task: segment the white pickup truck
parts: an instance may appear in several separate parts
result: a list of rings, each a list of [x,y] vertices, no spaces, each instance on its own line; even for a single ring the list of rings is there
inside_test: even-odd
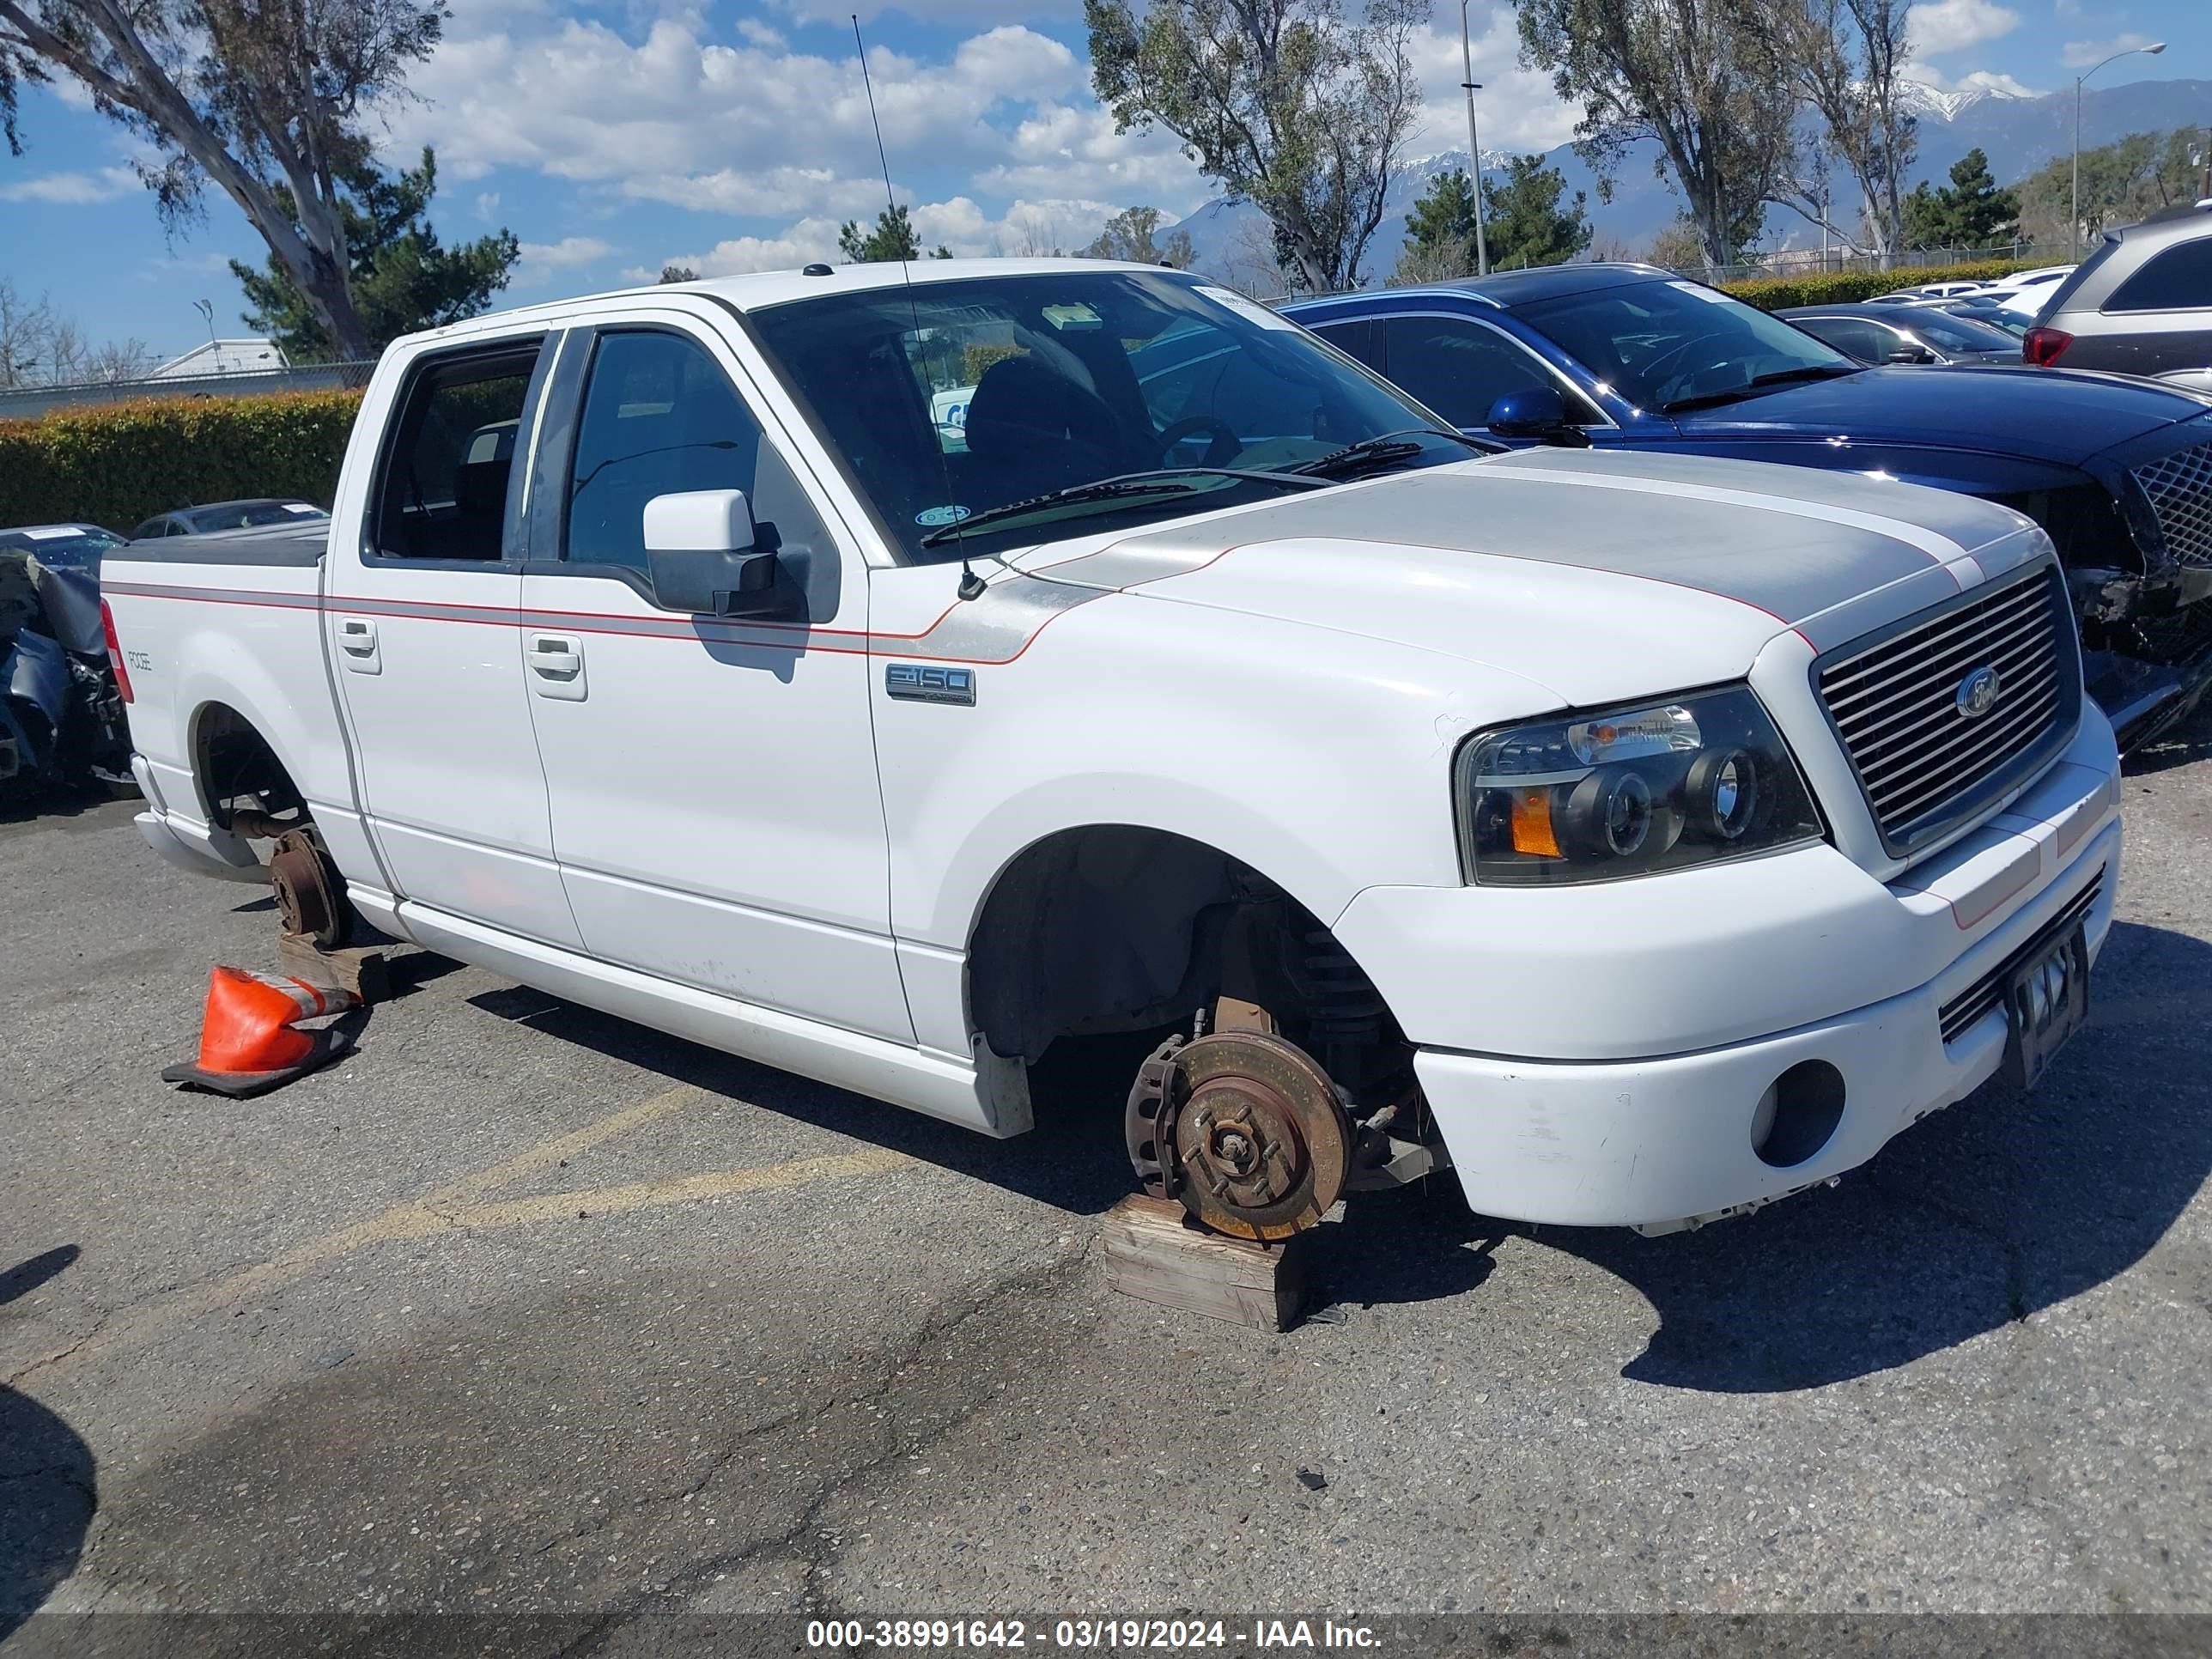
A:
[[[1478,1211],[1534,1222],[1673,1227],[1740,1211],[1828,1179],[2003,1069],[2027,1083],[2080,1022],[2118,882],[2118,766],[2109,726],[2081,696],[2077,647],[2050,542],[2026,517],[1960,495],[1806,470],[1617,452],[1487,455],[1300,328],[1186,273],[1054,259],[843,267],[649,289],[486,317],[394,344],[368,388],[325,527],[170,538],[112,550],[102,572],[154,849],[179,865],[268,880],[268,838],[283,835],[279,884],[311,919],[350,908],[386,932],[598,1008],[1001,1137],[1064,1105],[1030,1095],[1028,1067],[1062,1036],[1158,1030],[1120,1122],[1140,1179],[1224,1232],[1270,1239],[1312,1224],[1340,1194],[1451,1165]],[[958,428],[935,416],[938,393],[972,386]]]

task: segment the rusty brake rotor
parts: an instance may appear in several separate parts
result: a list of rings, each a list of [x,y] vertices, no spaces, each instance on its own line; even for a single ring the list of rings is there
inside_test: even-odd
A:
[[[1132,1162],[1148,1192],[1177,1200],[1201,1224],[1228,1236],[1263,1242],[1282,1239],[1316,1224],[1341,1193],[1348,1170],[1352,1136],[1334,1085],[1317,1063],[1295,1045],[1269,1032],[1235,1030],[1164,1043],[1142,1066],[1131,1093],[1126,1123]]]
[[[269,873],[286,931],[309,935],[319,948],[329,949],[342,943],[347,931],[345,904],[325,856],[304,831],[292,830],[281,836],[269,862]]]

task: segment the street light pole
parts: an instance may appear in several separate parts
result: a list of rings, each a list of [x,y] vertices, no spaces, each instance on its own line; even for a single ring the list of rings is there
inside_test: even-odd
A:
[[[1471,40],[1469,32],[1468,0],[1461,0],[1462,31],[1463,88],[1466,95],[1470,152],[1470,173],[1474,189],[1478,276],[1487,276],[1488,269],[1483,204],[1481,164],[1474,97],[1480,86],[1472,80]]]
[[[2079,178],[2082,91],[2085,82],[2104,67],[2120,58],[2138,53],[2154,56],[2163,52],[2166,43],[2161,41],[2141,47],[2126,49],[2115,53],[2090,68],[2076,77],[2076,94],[2073,139],[2071,222],[2069,228],[2069,254],[2078,261],[2081,224]]]

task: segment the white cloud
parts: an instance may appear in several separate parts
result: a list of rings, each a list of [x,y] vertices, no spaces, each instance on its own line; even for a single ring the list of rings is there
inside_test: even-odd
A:
[[[2110,57],[2136,51],[2155,43],[2153,37],[2129,30],[2110,40],[2069,41],[2063,46],[2061,60],[2069,69],[2083,70],[2100,64]]]
[[[0,184],[0,200],[40,203],[53,205],[88,205],[114,200],[142,187],[137,175],[128,167],[109,166],[94,172],[64,171]]]
[[[537,287],[550,281],[556,271],[586,265],[605,258],[617,252],[611,245],[599,238],[570,235],[553,243],[520,242],[520,260],[511,283],[515,287]]]
[[[850,17],[857,12],[865,24],[889,10],[941,25],[998,24],[1034,21],[1074,21],[1083,15],[1079,0],[780,0],[780,8],[796,21],[849,27]]]
[[[702,252],[672,254],[662,263],[688,267],[705,276],[736,275],[761,270],[795,268],[814,260],[835,260],[839,222],[823,217],[801,220],[778,237],[746,236],[726,240]],[[634,267],[623,274],[633,281],[652,281],[658,277],[659,267]]]
[[[708,40],[696,20],[659,20],[635,43],[597,21],[572,19],[538,34],[452,35],[410,81],[425,101],[397,105],[387,112],[391,147],[403,153],[431,143],[451,176],[471,179],[507,164],[668,201],[672,180],[721,179],[703,203],[726,211],[779,211],[773,191],[757,208],[733,199],[742,174],[811,173],[834,179],[863,179],[877,173],[876,144],[858,65],[853,59]],[[947,59],[926,60],[878,48],[869,54],[884,138],[896,171],[910,159],[942,167],[986,167],[1006,156],[1007,137],[986,118],[1007,107],[1070,94],[1083,86],[1085,70],[1067,46],[1027,28],[1009,24],[963,40]]]
[[[501,199],[500,191],[480,192],[477,197],[474,204],[477,216],[479,220],[489,222],[498,210]]]
[[[2021,20],[2017,12],[1992,0],[1928,0],[1911,9],[1908,26],[1911,41],[1916,52],[1926,55],[1942,54],[2002,38],[2017,27]]]

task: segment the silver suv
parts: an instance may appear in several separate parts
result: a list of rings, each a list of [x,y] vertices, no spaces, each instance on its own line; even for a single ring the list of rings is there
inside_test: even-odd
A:
[[[2106,233],[2101,245],[2056,289],[2023,341],[2023,355],[2030,364],[2117,371],[2203,385],[2212,367],[2212,199],[2156,213],[2140,224]]]

